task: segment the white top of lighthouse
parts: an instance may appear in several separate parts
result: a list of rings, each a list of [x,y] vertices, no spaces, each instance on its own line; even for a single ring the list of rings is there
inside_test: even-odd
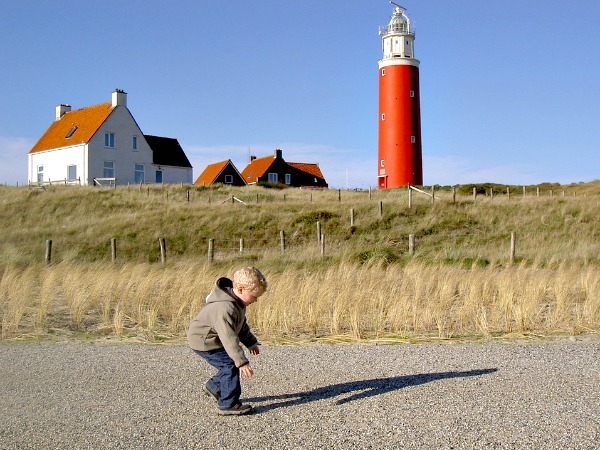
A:
[[[404,13],[407,9],[393,2],[389,2],[395,6],[391,19],[387,27],[380,27],[379,34],[382,38],[382,45],[383,57],[380,61],[380,65],[397,64],[419,65],[419,61],[414,58],[414,45],[415,33],[409,17]]]

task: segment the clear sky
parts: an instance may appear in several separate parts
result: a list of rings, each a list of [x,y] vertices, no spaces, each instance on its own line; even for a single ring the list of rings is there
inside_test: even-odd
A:
[[[54,119],[56,104],[69,103],[74,109],[109,101],[115,88],[128,92],[128,106],[143,133],[177,138],[194,166],[194,180],[208,164],[230,158],[241,172],[250,155],[265,156],[280,148],[286,161],[317,163],[332,188],[377,186],[378,62],[382,55],[378,27],[387,25],[394,8],[387,0],[75,0],[0,0],[0,183],[27,183],[27,153]],[[600,0],[401,0],[416,28],[415,53],[420,65],[424,183],[445,185],[487,182],[514,184],[592,181],[600,176]]]

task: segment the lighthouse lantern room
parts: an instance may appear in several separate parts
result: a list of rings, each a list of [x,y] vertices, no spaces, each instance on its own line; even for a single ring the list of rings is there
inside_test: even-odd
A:
[[[378,139],[378,189],[385,189],[408,185],[423,185],[420,110],[419,71],[419,60],[415,59],[414,50],[415,33],[411,22],[402,6],[391,2],[395,7],[391,19],[387,27],[381,28],[379,32],[382,39],[383,58],[379,62],[379,116]]]

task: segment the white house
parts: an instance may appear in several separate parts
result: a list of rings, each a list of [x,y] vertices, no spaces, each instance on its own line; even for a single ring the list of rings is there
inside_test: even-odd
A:
[[[155,183],[193,183],[192,167],[186,155],[176,139],[144,135],[127,107],[127,94],[121,90],[115,90],[112,94],[112,101],[71,111],[71,106],[62,104],[57,106],[55,120],[29,152],[28,157],[28,180],[30,184],[59,182],[92,185]]]

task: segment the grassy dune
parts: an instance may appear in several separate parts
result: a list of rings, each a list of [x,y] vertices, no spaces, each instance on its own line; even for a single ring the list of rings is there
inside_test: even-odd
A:
[[[402,339],[571,334],[600,331],[600,316],[600,182],[564,186],[546,185],[509,188],[491,185],[436,189],[434,202],[426,195],[413,193],[409,210],[407,189],[369,192],[217,187],[209,189],[178,185],[106,188],[51,187],[46,190],[0,186],[0,219],[5,237],[0,244],[0,318],[2,338],[75,334],[135,337],[151,340],[180,338],[218,276],[229,275],[239,266],[249,264],[260,267],[269,279],[270,290],[248,313],[254,328],[263,340],[332,339]],[[167,245],[167,263],[161,264],[157,239],[164,238]],[[44,264],[45,240],[53,240],[52,264]],[[207,256],[207,239],[214,239],[215,257],[210,265]],[[516,258],[510,258],[510,233],[517,233]],[[117,238],[117,260],[111,262],[109,241]],[[324,255],[317,240],[317,221],[324,236]],[[415,235],[415,255],[408,255],[408,237]],[[285,233],[285,252],[281,252],[280,231]],[[474,187],[480,191],[475,199],[471,193]],[[355,224],[350,224],[351,208]]]

